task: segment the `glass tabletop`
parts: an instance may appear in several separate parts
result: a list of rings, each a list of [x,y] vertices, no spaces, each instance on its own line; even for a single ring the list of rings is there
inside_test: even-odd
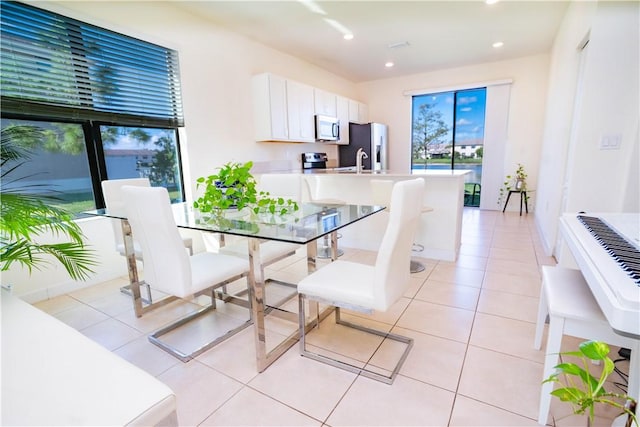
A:
[[[299,204],[300,210],[282,215],[266,213],[255,213],[248,209],[238,210],[225,210],[219,213],[202,213],[186,203],[178,203],[172,205],[175,220],[178,227],[204,231],[217,232],[234,235],[301,244],[307,243],[385,209],[385,206],[369,205],[304,203]],[[84,212],[89,215],[126,219],[121,213],[111,212],[105,209]]]

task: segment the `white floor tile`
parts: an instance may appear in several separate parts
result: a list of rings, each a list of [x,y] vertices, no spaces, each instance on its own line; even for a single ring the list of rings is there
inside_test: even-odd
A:
[[[414,345],[393,385],[386,385],[299,355],[297,344],[262,373],[257,373],[253,326],[246,329],[185,364],[149,342],[147,334],[209,303],[206,299],[176,302],[135,318],[130,298],[119,291],[128,280],[124,277],[34,304],[169,385],[177,395],[179,425],[227,426],[427,426],[535,426],[544,352],[533,350],[533,336],[540,289],[540,265],[555,264],[554,258],[545,255],[532,216],[465,208],[460,255],[456,263],[418,258],[427,268],[422,272],[411,275],[411,284],[404,297],[388,311],[370,316],[342,311],[345,318],[414,338]],[[394,365],[404,346],[375,337],[368,337],[333,324],[332,318],[327,318],[318,330],[310,331],[308,342],[309,349],[334,352],[355,363],[387,369]],[[275,285],[267,289],[267,301],[283,300],[283,307],[293,313],[290,321],[269,316],[266,321],[268,350],[297,329],[297,300]],[[305,252],[301,249],[296,255],[267,267],[266,276],[295,284],[308,273]],[[569,406],[552,398],[552,412],[559,426],[586,425],[584,419],[572,416]],[[187,335],[176,333],[179,342],[189,344],[216,330],[214,323],[186,327]],[[377,252],[345,248],[343,259],[373,265]],[[218,318],[247,316],[247,309],[220,303]],[[581,340],[565,336],[562,351],[574,350]],[[599,412],[595,425],[611,425],[612,414]],[[242,290],[246,282],[232,284]],[[319,260],[317,269],[330,261]]]

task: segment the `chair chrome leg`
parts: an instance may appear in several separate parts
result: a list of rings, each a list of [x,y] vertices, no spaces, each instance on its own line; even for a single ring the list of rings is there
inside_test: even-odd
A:
[[[155,332],[148,337],[149,341],[155,345],[166,351],[183,362],[187,362],[213,347],[223,341],[238,333],[253,323],[251,319],[246,321],[237,327],[230,330],[221,336],[201,346],[194,351],[187,354],[172,346],[160,340],[160,337],[182,326],[194,319],[216,309],[212,306],[207,306]]]
[[[351,372],[391,385],[408,356],[414,342],[412,338],[406,337],[388,332],[380,331],[360,325],[345,321],[340,319],[340,311],[338,306],[335,311],[336,323],[385,338],[406,344],[406,348],[389,376],[376,372],[362,368],[322,355],[306,350],[305,339],[307,326],[305,320],[304,303],[305,297],[301,293],[299,296],[299,321],[300,353],[301,355],[330,365]]]
[[[155,345],[166,351],[183,362],[187,362],[213,347],[223,341],[231,337],[254,323],[251,313],[249,309],[249,319],[238,326],[217,337],[213,340],[201,346],[190,353],[186,353],[160,340],[160,337],[188,323],[193,320],[206,314],[216,309],[216,290],[225,286],[230,283],[246,275],[243,273],[229,279],[215,287],[197,294],[195,296],[202,295],[207,292],[211,299],[211,304],[172,323],[156,331],[148,337],[149,341]],[[161,300],[157,305],[165,300]],[[249,302],[248,308],[251,307]]]
[[[146,298],[143,297],[141,298],[142,302],[149,305],[153,303],[152,296],[150,288],[150,285],[143,281],[139,284],[144,286],[146,290],[147,296]],[[132,296],[131,285],[127,285],[120,288],[120,292],[126,295],[131,296]]]

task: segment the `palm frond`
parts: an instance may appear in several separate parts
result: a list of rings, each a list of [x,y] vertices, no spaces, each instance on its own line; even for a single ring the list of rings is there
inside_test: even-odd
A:
[[[81,229],[73,220],[73,215],[65,210],[53,205],[58,199],[54,196],[55,192],[40,184],[22,184],[21,181],[27,181],[35,175],[21,176],[14,176],[25,162],[20,160],[29,159],[31,154],[30,149],[42,145],[44,134],[41,129],[31,126],[7,126],[0,131],[1,146],[0,151],[2,170],[0,185],[0,271],[6,271],[14,264],[19,264],[31,271],[51,262],[51,257],[61,263],[71,278],[75,280],[86,280],[94,271],[90,268],[98,264],[95,253],[84,245],[84,236]],[[70,241],[59,243],[39,243],[38,238],[46,235],[65,238]]]

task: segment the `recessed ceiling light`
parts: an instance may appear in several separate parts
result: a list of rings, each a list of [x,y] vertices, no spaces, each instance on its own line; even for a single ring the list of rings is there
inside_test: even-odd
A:
[[[326,23],[327,23],[342,34],[345,39],[347,39],[347,36],[350,35],[353,37],[353,33],[347,28],[339,22],[336,20],[328,18],[323,18]]]
[[[394,63],[390,61],[389,61],[385,63],[385,67],[390,68],[394,66]]]
[[[495,48],[498,48],[503,47],[504,43],[500,41],[498,42],[496,42],[491,45]]]
[[[352,40],[354,37],[354,35],[350,33],[346,34],[344,34],[343,37],[345,40]]]
[[[485,0],[485,2],[487,5],[491,5],[495,4],[499,2],[499,0]]]

